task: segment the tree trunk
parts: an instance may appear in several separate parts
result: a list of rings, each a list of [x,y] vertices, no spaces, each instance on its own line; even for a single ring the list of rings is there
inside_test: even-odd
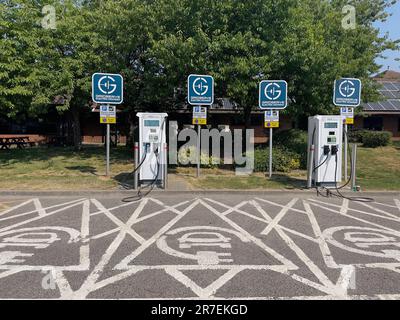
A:
[[[73,106],[71,107],[71,111],[73,122],[73,138],[74,146],[77,151],[80,151],[82,148],[82,139],[81,134],[80,119],[80,115],[79,108],[75,106]]]
[[[251,127],[251,114],[252,108],[250,107],[246,107],[244,108],[244,112],[245,128],[247,129]]]
[[[136,124],[135,126],[136,114],[133,112],[132,111],[129,115],[129,131],[127,139],[127,146],[129,147],[133,147],[135,142],[135,136]]]

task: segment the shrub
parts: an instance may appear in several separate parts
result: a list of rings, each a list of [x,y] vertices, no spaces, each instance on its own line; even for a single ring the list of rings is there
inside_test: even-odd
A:
[[[307,168],[307,159],[308,137],[308,133],[304,131],[296,129],[292,129],[290,130],[282,131],[275,134],[273,139],[274,145],[280,148],[286,149],[298,155],[300,162],[300,168],[305,169]]]
[[[363,137],[367,131],[368,130],[351,130],[353,131],[348,131],[348,136],[350,144],[351,143],[362,143],[363,141]]]
[[[375,131],[365,131],[362,137],[363,146],[369,148],[374,148],[388,146],[390,143],[392,138],[392,134],[389,132],[384,132],[386,131],[381,132]]]
[[[297,154],[284,148],[279,147],[275,147],[273,150],[273,170],[279,172],[289,172],[300,168],[300,156]],[[255,165],[255,172],[267,172],[269,169],[269,148],[255,149],[254,157]]]

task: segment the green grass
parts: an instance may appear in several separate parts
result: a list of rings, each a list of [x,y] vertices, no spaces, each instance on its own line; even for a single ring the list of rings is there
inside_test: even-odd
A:
[[[363,190],[384,190],[391,191],[400,190],[400,143],[395,142],[393,146],[373,149],[365,148],[358,148],[357,175],[357,184],[360,185]]]
[[[381,148],[368,148],[358,147],[357,174],[357,185],[360,185],[363,191],[393,191],[400,190],[400,142],[394,142],[392,146]],[[267,178],[263,175],[255,174],[249,177],[236,177],[233,172],[217,170],[206,170],[204,176],[199,179],[193,178],[194,173],[186,178],[193,187],[203,189],[244,189],[248,190],[255,189],[286,189],[301,188],[306,185],[306,172],[302,171],[294,172],[290,174],[285,174],[275,173],[271,180]]]
[[[284,175],[275,175],[272,179],[268,179],[263,175],[252,175],[248,177],[228,176],[221,177],[221,176],[212,175],[197,179],[191,177],[189,181],[194,187],[202,189],[220,189],[243,190],[277,189],[286,189],[303,188],[305,185],[305,180],[297,179],[296,178]]]
[[[132,170],[132,155],[124,148],[118,148],[112,149],[111,156],[111,178],[105,177],[105,148],[88,146],[84,148],[81,152],[77,152],[70,148],[36,148],[20,150],[0,151],[0,190],[72,190],[113,189],[117,187],[119,181],[124,180],[128,175],[126,174]]]
[[[124,147],[111,149],[111,178],[105,177],[105,151],[103,147],[85,146],[81,152],[77,152],[70,148],[35,148],[22,150],[0,151],[0,190],[115,190],[120,182],[133,183],[129,174],[133,168],[133,153]],[[306,183],[306,172],[298,171],[287,174],[275,173],[272,179],[266,178],[264,174],[254,174],[248,177],[235,176],[234,171],[215,169],[203,169],[201,178],[195,179],[195,168],[178,168],[170,171],[183,177],[196,189],[231,189],[235,190],[268,189],[296,189],[304,187]],[[358,159],[357,184],[361,186],[363,190],[385,190],[389,191],[400,190],[400,142],[395,142],[392,146],[373,149],[359,147],[358,152]]]

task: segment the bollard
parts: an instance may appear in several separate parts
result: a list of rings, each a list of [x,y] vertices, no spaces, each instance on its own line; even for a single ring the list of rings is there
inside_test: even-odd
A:
[[[356,174],[357,154],[357,144],[353,144],[352,147],[352,173],[351,186],[353,191],[357,191],[356,180],[357,172]]]
[[[307,188],[310,189],[312,188],[313,167],[314,162],[315,146],[311,144],[309,158],[308,173]]]
[[[165,191],[168,187],[168,144],[166,143],[164,143],[164,153],[163,162],[164,160],[163,167],[164,165],[163,174],[163,188]]]
[[[135,168],[134,175],[134,189],[136,190],[138,189],[139,181],[139,170],[137,170],[137,169],[139,165],[139,143],[135,142],[134,145],[134,164]]]

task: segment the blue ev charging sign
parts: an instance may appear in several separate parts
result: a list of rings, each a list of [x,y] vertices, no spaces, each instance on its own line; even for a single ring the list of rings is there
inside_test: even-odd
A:
[[[362,83],[361,80],[352,78],[343,78],[335,81],[334,88],[334,97],[333,102],[336,106],[343,107],[356,107],[360,106],[361,102]]]
[[[117,105],[123,103],[124,83],[123,78],[120,74],[115,74],[95,73],[92,77],[92,99],[95,103],[102,104],[112,104]]]
[[[285,109],[288,104],[288,85],[286,81],[282,80],[265,80],[260,83],[259,90],[259,107],[262,109]]]
[[[202,105],[212,105],[214,102],[214,80],[212,76],[202,75],[190,75],[188,78],[188,103],[191,105],[201,106]]]

